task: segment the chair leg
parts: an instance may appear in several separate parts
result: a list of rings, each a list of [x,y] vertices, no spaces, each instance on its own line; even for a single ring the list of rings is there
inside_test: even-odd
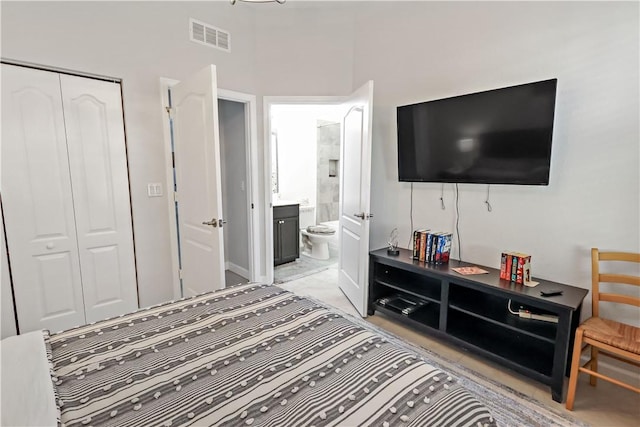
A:
[[[580,358],[582,350],[583,329],[577,329],[575,334],[575,338],[572,357],[569,384],[566,403],[566,410],[573,410],[573,407],[579,372],[580,362]]]
[[[591,361],[590,368],[592,371],[597,372],[598,370],[598,350],[595,346],[591,346]],[[590,385],[592,386],[596,386],[597,382],[597,377],[592,375],[590,377]]]

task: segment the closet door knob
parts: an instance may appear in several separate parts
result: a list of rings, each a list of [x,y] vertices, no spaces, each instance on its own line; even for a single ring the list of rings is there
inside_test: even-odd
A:
[[[53,249],[55,245],[53,244],[55,243],[50,242],[46,244],[46,248],[49,249]]]

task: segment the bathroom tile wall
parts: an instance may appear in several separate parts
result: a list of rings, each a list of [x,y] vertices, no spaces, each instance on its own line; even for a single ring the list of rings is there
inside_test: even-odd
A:
[[[317,157],[318,161],[317,172],[317,190],[316,213],[316,223],[338,220],[339,192],[340,154],[340,123],[318,120],[317,137]]]

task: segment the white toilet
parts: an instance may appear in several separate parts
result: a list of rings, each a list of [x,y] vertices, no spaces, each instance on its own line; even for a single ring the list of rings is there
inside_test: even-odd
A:
[[[302,254],[317,259],[325,260],[330,258],[329,247],[329,243],[334,239],[335,229],[324,225],[315,225],[315,206],[300,206],[299,208],[300,212],[299,217],[302,248]]]

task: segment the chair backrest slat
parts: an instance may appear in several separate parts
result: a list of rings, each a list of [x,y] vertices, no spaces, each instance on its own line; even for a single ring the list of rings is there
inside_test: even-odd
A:
[[[640,286],[640,277],[625,274],[607,273],[600,273],[600,261],[619,261],[636,263],[640,263],[640,253],[618,252],[601,252],[596,248],[592,248],[591,252],[592,258],[592,313],[594,317],[599,317],[599,302],[602,301],[626,304],[631,305],[640,306],[640,298],[628,295],[611,293],[612,292],[600,293],[600,283],[605,283],[626,284]]]
[[[622,261],[640,263],[640,253],[620,252],[599,252],[599,261]]]
[[[628,284],[633,285],[640,286],[640,276],[635,276],[619,274],[603,274],[605,273],[599,275],[599,283],[613,283]]]
[[[621,303],[625,304],[634,305],[640,307],[640,298],[626,295],[605,293],[600,292],[599,295],[599,300],[602,301]]]

